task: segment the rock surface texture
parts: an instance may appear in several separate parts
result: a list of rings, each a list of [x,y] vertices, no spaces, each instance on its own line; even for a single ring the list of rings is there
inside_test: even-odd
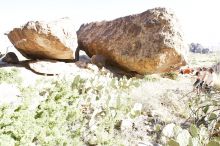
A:
[[[47,23],[48,22],[31,21],[26,24],[20,28],[15,28],[11,31],[9,32],[8,37],[11,42],[19,52],[27,58],[32,59],[58,59],[63,60],[74,59],[74,54],[73,56],[76,46],[77,48],[77,40],[75,31],[70,19],[69,19],[64,18],[59,20]]]
[[[110,63],[116,64],[130,71],[137,72],[141,74],[146,74],[166,72],[174,70],[179,67],[186,64],[185,57],[186,48],[184,43],[183,36],[181,29],[175,16],[171,11],[164,8],[155,8],[144,12],[140,14],[128,16],[109,21],[96,22],[87,24],[83,24],[77,32],[78,43],[78,47],[83,50],[91,57],[94,55],[101,55],[105,57]]]
[[[54,75],[58,74],[71,73],[75,73],[73,72],[77,69],[74,68],[78,67],[73,63],[68,63],[62,62],[51,60],[42,60],[38,61],[30,61],[28,64],[31,70],[35,72],[35,73],[44,74]]]

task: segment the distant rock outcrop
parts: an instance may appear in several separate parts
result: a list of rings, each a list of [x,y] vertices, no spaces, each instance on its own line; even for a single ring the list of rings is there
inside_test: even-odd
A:
[[[9,39],[15,47],[21,54],[27,58],[32,59],[56,59],[65,60],[74,59],[74,52],[77,46],[77,40],[73,25],[69,19],[64,19],[64,18],[57,21],[54,21],[49,23],[36,21],[36,22],[31,21],[26,24],[20,28],[15,28],[11,31],[9,32],[8,37]]]
[[[199,53],[206,54],[210,52],[209,48],[206,48],[201,45],[202,44],[196,43],[191,43],[189,46],[189,48],[190,52],[197,53]]]
[[[100,55],[105,57],[107,61],[122,67],[127,70],[137,72],[141,74],[157,73],[171,71],[181,66],[186,64],[184,56],[184,52],[186,52],[186,48],[183,39],[181,30],[178,24],[178,22],[173,13],[164,8],[154,8],[140,14],[120,18],[110,21],[96,22],[87,24],[83,24],[77,32],[78,42],[78,47],[83,50],[91,57],[94,55]]]

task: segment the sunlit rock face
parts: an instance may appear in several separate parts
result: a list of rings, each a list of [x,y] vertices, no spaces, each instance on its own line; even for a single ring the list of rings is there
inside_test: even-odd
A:
[[[77,39],[75,31],[70,19],[65,18],[55,21],[51,22],[47,22],[31,21],[19,28],[15,28],[11,31],[9,32],[8,37],[11,42],[20,53],[27,58],[34,59],[74,59],[74,55],[73,55],[77,46]]]
[[[183,35],[179,25],[178,21],[175,16],[171,11],[164,8],[155,8],[146,11],[140,14],[127,16],[110,21],[95,22],[87,24],[83,24],[77,32],[78,42],[78,47],[86,52],[90,57],[94,55],[101,55],[105,57],[108,61],[120,66],[130,71],[134,71],[142,74],[146,74],[166,72],[170,71],[175,70],[179,67],[186,64],[184,52],[186,52],[186,45],[184,44]]]

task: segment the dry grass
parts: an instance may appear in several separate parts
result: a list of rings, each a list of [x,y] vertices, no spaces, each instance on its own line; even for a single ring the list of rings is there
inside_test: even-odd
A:
[[[210,67],[219,61],[220,52],[213,52],[215,53],[205,54],[193,53],[189,53],[188,60],[189,65],[192,67]]]
[[[158,77],[158,80],[153,82],[142,82],[142,84],[137,88],[136,88],[130,92],[134,100],[134,102],[139,102],[143,104],[143,107],[145,112],[149,112],[154,115],[157,115],[166,121],[178,121],[180,117],[184,117],[186,113],[185,108],[186,110],[185,105],[182,100],[178,101],[183,97],[183,94],[190,92],[192,89],[192,83],[191,79],[187,76],[181,76],[181,75],[176,79],[178,80],[173,80],[165,78]]]

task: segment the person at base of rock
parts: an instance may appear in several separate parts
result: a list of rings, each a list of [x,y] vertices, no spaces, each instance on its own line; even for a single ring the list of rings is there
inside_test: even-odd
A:
[[[207,68],[205,67],[204,66],[201,72],[200,70],[200,74],[201,78],[200,78],[201,80],[200,85],[201,90],[202,89],[205,77],[206,77],[207,72]]]
[[[193,85],[194,89],[193,87],[193,93],[196,89],[197,95],[200,91],[200,88],[199,88],[201,80],[200,71],[201,70],[198,70],[195,75],[196,75],[196,80]]]
[[[192,71],[192,69],[188,67],[187,68],[183,70],[183,74],[190,74]]]
[[[201,73],[199,72],[203,70],[199,67],[198,68],[197,67],[195,71],[194,69],[193,75],[198,76],[195,74]]]
[[[182,74],[189,74],[193,72],[194,70],[192,68],[188,67],[184,69],[181,69],[180,72]]]
[[[180,69],[179,72],[181,74],[183,74],[183,69]]]
[[[208,93],[212,90],[211,89],[214,85],[214,71],[211,67],[208,71],[204,80],[204,91],[207,91]]]

